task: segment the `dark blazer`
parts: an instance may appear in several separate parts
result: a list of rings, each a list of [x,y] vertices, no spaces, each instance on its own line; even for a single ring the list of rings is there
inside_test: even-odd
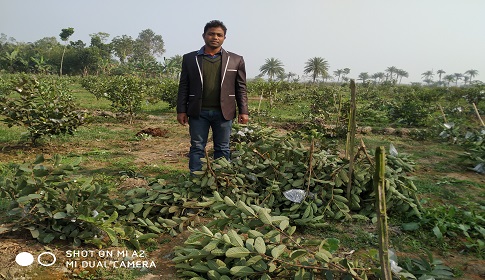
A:
[[[221,85],[221,91],[220,102],[223,115],[226,120],[230,120],[236,118],[236,106],[237,104],[239,114],[248,114],[248,104],[246,88],[246,78],[245,63],[243,57],[233,53],[222,50]],[[202,70],[202,56],[197,56],[197,51],[183,55],[182,68],[178,92],[177,109],[177,113],[186,113],[190,117],[198,117],[200,113],[202,104],[203,79]]]

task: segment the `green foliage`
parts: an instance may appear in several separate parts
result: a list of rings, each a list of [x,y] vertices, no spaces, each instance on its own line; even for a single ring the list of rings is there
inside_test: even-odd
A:
[[[110,77],[104,77],[100,78],[96,77],[92,77],[84,78],[81,83],[85,89],[94,94],[98,98],[106,98],[111,102],[111,106],[114,111],[118,113],[127,115],[131,123],[136,115],[141,109],[143,102],[146,98],[146,87],[140,78],[133,76],[114,76]]]
[[[83,124],[85,115],[77,110],[66,80],[45,77],[41,79],[31,76],[23,75],[17,78],[14,76],[9,83],[10,91],[5,91],[0,97],[1,114],[6,117],[2,120],[10,127],[16,125],[28,127],[28,137],[34,145],[39,138],[49,135],[73,134],[79,126]],[[16,91],[18,94],[11,94]],[[3,86],[3,91],[7,86]]]
[[[444,280],[449,279],[454,279],[454,274],[451,269],[447,266],[440,260],[434,259],[432,254],[428,251],[427,258],[422,257],[422,256],[418,259],[405,258],[404,260],[400,265],[408,272],[413,274],[415,276],[411,279],[427,280],[438,279]],[[410,279],[404,276],[410,276],[402,272],[399,274],[402,275],[401,279]]]
[[[121,241],[126,241],[136,248],[140,248],[140,242],[155,237],[163,231],[169,231],[175,235],[174,226],[180,225],[180,231],[184,225],[183,221],[191,221],[186,217],[173,217],[174,215],[181,216],[183,210],[181,196],[186,196],[182,190],[175,188],[167,187],[156,180],[150,188],[141,188],[133,189],[118,197],[109,195],[110,186],[97,184],[93,179],[73,175],[78,168],[80,159],[70,164],[63,164],[59,155],[54,158],[52,165],[44,165],[44,156],[40,156],[32,163],[18,164],[14,166],[14,175],[3,174],[0,178],[0,198],[11,201],[7,213],[10,223],[3,225],[0,229],[0,233],[21,230],[29,230],[33,237],[44,243],[49,243],[56,239],[71,240],[75,246],[85,243],[91,243],[99,247],[103,247],[109,244],[116,245]],[[165,217],[172,218],[175,220],[164,220]]]
[[[437,102],[440,96],[440,92],[436,92],[435,90],[424,88],[400,87],[396,87],[393,97],[394,97],[388,104],[388,113],[390,121],[410,126],[416,126],[420,127],[428,125],[432,119],[433,113],[438,112],[437,107]]]
[[[164,79],[142,78],[134,76],[120,76],[100,77],[90,76],[82,79],[81,83],[83,87],[98,98],[105,98],[111,101],[111,106],[114,111],[121,114],[127,114],[132,122],[136,114],[140,112],[144,101],[155,103],[160,101],[164,101],[168,103],[170,108],[175,108],[177,99],[178,82],[172,79]]]
[[[470,250],[476,252],[479,256],[483,257],[485,252],[485,219],[483,215],[483,208],[469,205],[473,210],[463,209],[453,206],[441,206],[434,208],[426,209],[423,213],[423,217],[420,221],[402,224],[404,230],[413,231],[423,228],[432,231],[437,240],[441,242],[448,238],[459,238],[464,241],[463,245]]]
[[[33,237],[44,243],[49,243],[55,239],[65,240],[69,239],[73,240],[74,245],[80,245],[82,241],[99,244],[104,243],[103,236],[108,236],[115,245],[117,241],[114,230],[118,230],[115,223],[117,216],[116,211],[108,215],[104,210],[104,201],[109,200],[107,187],[92,184],[92,178],[78,178],[71,176],[78,166],[80,159],[70,164],[63,164],[60,156],[53,157],[53,164],[49,166],[43,165],[44,157],[40,156],[31,164],[19,164],[14,167],[15,173],[13,177],[1,177],[0,197],[11,201],[7,214],[12,223],[3,225],[0,232],[28,229]]]
[[[219,193],[215,192],[213,198],[207,200],[211,205],[215,220],[197,230],[190,230],[193,232],[182,246],[176,247],[174,261],[179,273],[182,278],[199,279],[275,279],[291,277],[295,279],[314,279],[316,275],[325,276],[329,279],[341,277],[365,277],[366,270],[357,263],[334,255],[339,248],[339,241],[335,239],[313,240],[304,239],[293,236],[297,227],[291,226],[287,216],[273,216],[270,209],[264,208],[254,205],[248,205],[241,201],[234,202],[229,196],[221,197]],[[219,231],[227,225],[232,225],[233,229],[229,229],[225,232]]]
[[[352,178],[352,189],[350,194],[345,193],[350,179],[348,175],[348,162],[338,156],[338,152],[313,139],[306,147],[300,137],[298,141],[290,136],[280,137],[275,135],[272,129],[260,128],[256,126],[237,127],[232,136],[235,147],[231,164],[224,159],[208,162],[191,182],[201,187],[204,195],[216,189],[224,195],[234,197],[248,204],[264,205],[279,214],[287,216],[296,224],[316,227],[325,225],[325,219],[366,219],[374,217],[374,193],[372,187],[373,160],[364,154],[362,148],[357,155]],[[386,171],[387,183],[388,211],[420,216],[419,205],[415,194],[416,188],[405,172],[412,170],[412,164],[405,157],[399,158],[391,157]],[[305,199],[300,203],[291,202],[283,193],[295,189],[305,192]]]
[[[145,83],[147,84],[148,90],[148,100],[152,103],[156,103],[160,101],[164,101],[168,103],[171,110],[177,106],[178,81],[174,79],[145,79]]]

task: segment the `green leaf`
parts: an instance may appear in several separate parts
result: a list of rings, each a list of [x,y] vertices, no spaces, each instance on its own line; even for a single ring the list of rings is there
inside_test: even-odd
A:
[[[331,260],[330,259],[327,254],[322,251],[319,251],[315,253],[315,259],[317,259],[319,261],[327,263]]]
[[[265,254],[266,252],[266,246],[264,241],[262,237],[257,237],[255,240],[254,247],[259,254]]]
[[[232,247],[234,248],[229,248],[226,252],[226,257],[237,258],[242,258],[248,256],[251,252],[247,249],[243,247]]]
[[[235,231],[231,229],[231,230],[228,231],[227,235],[229,236],[231,243],[233,246],[244,247],[244,243],[242,239]]]
[[[232,199],[227,196],[224,197],[224,203],[225,201],[226,205],[234,207],[236,207],[236,206]]]
[[[252,268],[245,266],[235,266],[230,269],[230,273],[235,276],[240,277],[250,276],[251,275],[255,273],[255,272]]]
[[[54,214],[53,218],[56,219],[62,219],[66,217],[68,215],[64,212],[58,212]]]
[[[289,256],[291,260],[294,260],[307,254],[307,251],[303,249],[297,249],[299,250],[292,251]]]
[[[279,227],[283,232],[289,225],[289,220],[282,220],[280,224],[279,223]]]
[[[272,223],[272,217],[268,214],[267,209],[263,208],[259,208],[257,212],[260,221],[261,220],[264,224],[271,225]]]
[[[37,229],[31,229],[30,232],[32,236],[32,237],[37,239],[39,236],[39,230]],[[1,234],[1,230],[0,232]]]
[[[438,239],[442,239],[443,237],[442,233],[438,226],[436,226],[433,228],[433,232]]]
[[[50,234],[45,235],[42,240],[43,243],[50,243],[55,237],[56,236],[52,233],[48,233]]]
[[[403,230],[406,231],[413,231],[419,229],[419,223],[413,222],[409,222],[411,223],[404,223],[401,225]]]
[[[261,255],[257,255],[252,257],[248,260],[247,259],[246,265],[249,266],[253,266],[251,265],[255,264],[261,260],[262,260],[262,256]]]
[[[138,237],[138,241],[141,241],[146,240],[152,238],[157,238],[158,236],[158,234],[152,233],[146,233],[148,234],[144,234]]]
[[[39,155],[38,155],[33,163],[35,165],[39,164],[43,162],[44,162],[45,159],[44,158],[43,154]]]
[[[272,249],[271,254],[274,257],[272,258],[278,259],[281,254],[285,251],[286,247],[286,245],[281,244],[283,245],[278,245],[278,246]]]
[[[118,218],[118,214],[115,210],[110,217],[104,222],[108,223],[112,223]]]
[[[144,203],[138,203],[134,205],[133,208],[133,213],[137,213],[141,211],[142,210],[144,205],[142,204]]]

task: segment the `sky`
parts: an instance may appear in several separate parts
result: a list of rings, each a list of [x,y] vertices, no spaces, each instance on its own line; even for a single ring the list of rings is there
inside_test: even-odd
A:
[[[239,0],[212,1],[182,0],[140,0],[136,1],[120,0],[0,0],[0,32],[21,42],[34,42],[45,37],[55,37],[60,41],[59,34],[63,28],[73,27],[75,32],[69,39],[73,41],[81,40],[89,45],[91,34],[102,32],[110,34],[109,41],[116,36],[128,35],[135,39],[142,30],[151,29],[164,40],[167,58],[199,49],[203,44],[203,28],[208,21],[215,19],[223,21],[228,28],[223,48],[244,56],[248,79],[260,74],[259,69],[268,58],[276,58],[282,62],[287,73],[292,72],[302,77],[305,64],[312,57],[322,57],[328,62],[330,75],[337,69],[350,68],[349,78],[356,79],[362,71],[371,75],[377,72],[384,72],[390,65],[409,72],[409,78],[403,78],[403,83],[422,82],[422,72],[444,70],[446,74],[463,73],[472,68],[480,73],[474,79],[485,81],[485,1],[481,0]],[[434,79],[439,79],[436,73]]]

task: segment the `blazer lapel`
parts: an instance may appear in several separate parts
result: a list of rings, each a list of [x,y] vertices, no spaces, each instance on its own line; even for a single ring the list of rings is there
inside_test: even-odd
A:
[[[200,88],[203,88],[203,83],[202,66],[202,57],[201,55],[197,55],[196,54],[195,59],[196,64],[200,79],[202,87]]]
[[[222,50],[222,59],[221,76],[221,88],[222,88],[227,70],[228,65],[230,60],[230,56],[229,56],[228,52],[223,49]]]

